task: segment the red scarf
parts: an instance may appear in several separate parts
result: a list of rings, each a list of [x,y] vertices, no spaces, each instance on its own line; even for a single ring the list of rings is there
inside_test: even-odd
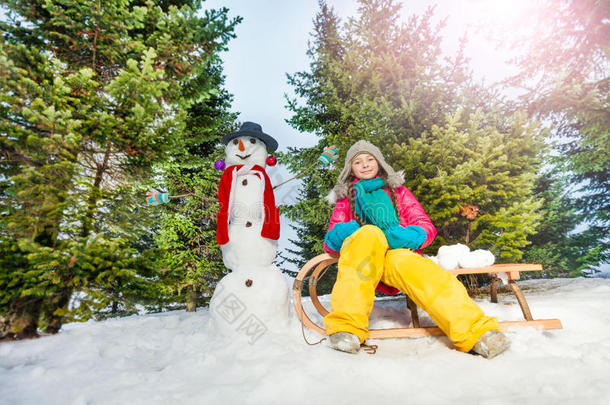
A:
[[[233,165],[226,168],[220,180],[218,192],[218,199],[220,206],[220,210],[217,216],[217,240],[218,244],[223,245],[229,241],[228,228],[228,220],[232,201],[230,197],[236,191],[233,190],[234,184],[233,173],[245,165]],[[279,239],[280,230],[279,211],[275,205],[275,200],[272,186],[269,178],[265,170],[260,165],[255,165],[250,169],[261,173],[255,173],[263,177],[265,182],[263,200],[264,210],[264,220],[261,235],[266,238],[275,240]]]

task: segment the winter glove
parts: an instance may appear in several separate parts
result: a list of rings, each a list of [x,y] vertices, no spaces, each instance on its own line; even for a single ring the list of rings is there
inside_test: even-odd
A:
[[[342,222],[336,223],[332,229],[326,233],[324,240],[327,246],[334,251],[340,251],[342,245],[344,240],[360,228],[359,224],[354,220],[347,222]]]
[[[415,225],[411,225],[404,227],[399,225],[391,227],[384,232],[389,245],[390,249],[404,248],[416,250],[424,243],[427,238],[427,235],[425,231],[422,227]]]

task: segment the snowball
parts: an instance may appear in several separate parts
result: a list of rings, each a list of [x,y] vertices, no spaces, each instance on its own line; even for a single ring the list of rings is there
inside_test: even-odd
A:
[[[479,249],[471,252],[468,246],[461,244],[456,244],[454,245],[447,245],[439,248],[437,257],[439,265],[446,270],[454,269],[458,267],[467,268],[473,268],[493,265],[495,258],[491,251]]]
[[[458,258],[452,255],[444,254],[446,255],[439,255],[438,258],[438,263],[442,268],[446,270],[450,270],[454,269],[458,267]]]
[[[469,252],[459,257],[458,262],[459,266],[463,268],[471,268],[482,267],[479,263],[479,259],[478,255],[474,252]]]
[[[438,258],[438,263],[443,269],[447,270],[451,270],[457,268],[459,259],[462,255],[469,252],[468,246],[461,244],[451,245],[441,246],[438,251],[437,260]]]
[[[472,268],[489,266],[493,264],[495,260],[494,255],[490,251],[486,250],[479,249],[472,252],[470,252],[460,257],[459,262],[460,267],[465,268]]]
[[[481,267],[485,266],[489,266],[493,265],[495,261],[495,257],[491,251],[487,250],[477,249],[479,250],[475,250],[475,252],[478,256],[479,258],[479,262]]]
[[[451,245],[441,246],[438,252],[438,256],[445,256],[449,255],[453,256],[457,258],[461,257],[464,254],[470,251],[469,247],[463,244],[459,244]]]

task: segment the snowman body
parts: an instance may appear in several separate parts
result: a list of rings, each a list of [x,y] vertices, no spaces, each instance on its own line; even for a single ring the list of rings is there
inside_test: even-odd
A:
[[[276,256],[277,250],[277,241],[263,237],[261,233],[264,219],[264,180],[259,172],[251,170],[255,164],[265,169],[266,165],[267,151],[265,143],[255,137],[243,136],[235,139],[228,143],[225,149],[225,161],[228,166],[239,165],[244,165],[233,174],[233,183],[229,203],[229,222],[228,227],[229,241],[221,246],[224,264],[229,269],[236,271],[244,265],[250,265],[259,268],[271,265]]]
[[[243,338],[252,344],[269,333],[277,333],[285,329],[289,323],[290,301],[288,283],[286,279],[275,266],[260,268],[253,266],[248,266],[228,274],[219,281],[214,294],[210,302],[210,309],[215,328],[225,335],[237,338]]]
[[[229,269],[236,271],[245,264],[260,268],[271,264],[277,255],[277,241],[260,236],[264,219],[263,193],[265,184],[261,176],[248,170],[249,166],[243,166],[235,175],[236,180],[232,192],[230,205],[228,230],[229,236],[229,242],[221,246],[224,264]]]

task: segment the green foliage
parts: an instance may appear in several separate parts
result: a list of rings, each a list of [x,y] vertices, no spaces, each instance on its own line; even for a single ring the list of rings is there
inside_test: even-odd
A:
[[[573,190],[570,184],[570,177],[556,170],[546,171],[537,178],[534,192],[543,199],[544,203],[541,210],[542,215],[541,224],[537,233],[529,237],[532,244],[525,254],[526,261],[543,264],[543,272],[530,275],[536,277],[563,276],[577,276],[582,275],[582,271],[600,262],[603,257],[603,248],[597,244],[600,236],[592,229],[579,232],[575,231],[583,220],[583,216],[579,208],[577,200],[571,197]]]
[[[397,165],[405,170],[406,185],[418,198],[437,227],[439,235],[431,250],[435,251],[439,245],[466,243],[473,248],[491,249],[500,261],[515,261],[521,258],[528,236],[534,233],[540,218],[539,210],[543,201],[531,197],[534,175],[539,159],[538,153],[541,149],[539,128],[528,122],[522,113],[506,118],[507,125],[512,125],[503,129],[488,124],[482,111],[478,109],[466,123],[461,123],[461,112],[449,118],[443,128],[433,125],[429,133],[425,131],[419,138],[412,138],[396,148]],[[465,204],[477,206],[480,214],[472,221],[459,214]]]
[[[521,113],[507,114],[502,112],[502,100],[490,90],[473,82],[462,48],[452,58],[442,58],[440,45],[443,23],[432,24],[434,9],[430,8],[422,16],[412,16],[404,23],[399,22],[399,5],[392,1],[361,0],[357,16],[342,24],[323,0],[314,22],[314,31],[308,54],[312,60],[309,71],[290,75],[289,80],[298,98],[287,102],[293,114],[289,122],[300,131],[315,133],[320,139],[316,147],[309,149],[290,148],[284,159],[294,172],[311,163],[325,145],[334,144],[340,148],[340,158],[335,168],[302,177],[304,185],[297,204],[282,208],[289,218],[298,221],[295,263],[300,264],[321,251],[321,241],[325,233],[331,208],[321,198],[332,188],[343,165],[345,152],[356,140],[365,139],[378,145],[389,163],[396,169],[405,171],[406,184],[422,204],[439,229],[440,237],[428,251],[433,254],[440,243],[464,242],[468,238],[472,247],[493,249],[503,261],[520,260],[529,235],[533,234],[539,221],[540,200],[532,197],[534,175],[540,164],[543,137],[547,134]],[[458,214],[464,203],[481,207],[482,215],[472,224]]]
[[[216,233],[215,220],[218,209],[216,199],[211,197],[216,193],[219,175],[207,159],[200,164],[180,162],[169,163],[164,166],[164,172],[171,192],[180,193],[186,191],[194,192],[194,196],[182,199],[180,201],[162,206],[163,211],[156,236],[156,241],[161,253],[159,263],[161,267],[159,276],[161,288],[164,293],[178,295],[182,300],[186,299],[183,293],[189,285],[204,296],[203,304],[207,304],[212,295],[216,283],[226,272],[219,247],[216,241]]]
[[[610,222],[610,87],[609,66],[610,42],[607,1],[577,0],[536,2],[520,22],[527,28],[527,38],[519,38],[511,45],[519,52],[513,63],[519,68],[519,73],[507,81],[507,86],[523,90],[518,105],[551,124],[555,137],[553,167],[569,175],[568,179],[558,175],[551,179],[557,183],[548,185],[556,191],[566,184],[572,185],[570,194],[554,195],[553,201],[561,200],[578,220],[560,230],[551,221],[546,221],[540,232],[550,238],[545,246],[537,239],[536,255],[546,258],[545,262],[562,273],[579,274],[581,269],[590,268],[610,259],[610,242],[608,238]],[[546,206],[547,216],[562,217],[563,207],[556,204]],[[558,258],[565,252],[564,262]],[[542,196],[549,191],[540,189]],[[578,223],[580,231],[573,232]],[[540,182],[549,183],[548,177]]]
[[[229,111],[231,97],[222,89],[223,79],[219,60],[215,60],[197,74],[186,87],[185,96],[193,96],[185,121],[191,136],[182,138],[182,147],[173,150],[169,159],[158,166],[163,179],[162,183],[171,195],[194,194],[158,208],[162,213],[155,241],[160,250],[158,265],[160,269],[158,283],[162,296],[172,297],[172,301],[187,302],[187,310],[194,310],[198,304],[207,305],[217,282],[227,271],[223,264],[220,249],[216,241],[216,215],[218,207],[216,196],[221,173],[215,170],[214,161],[223,157],[224,149],[215,148],[221,136],[236,129],[236,114]],[[204,98],[201,93],[190,93],[190,88],[196,85],[207,91]]]
[[[198,15],[199,1],[170,0],[166,1],[117,0],[100,2],[83,2],[72,0],[36,1],[6,0],[9,18],[0,24],[2,39],[0,47],[0,141],[4,153],[0,165],[0,245],[14,260],[2,262],[0,282],[0,312],[15,326],[27,311],[34,334],[39,313],[48,331],[56,332],[64,319],[84,319],[135,311],[136,304],[166,305],[157,281],[157,251],[152,235],[158,228],[154,225],[160,213],[142,208],[144,191],[154,181],[149,174],[173,157],[183,156],[202,143],[201,132],[219,133],[219,126],[231,124],[231,117],[217,113],[225,110],[231,97],[223,89],[218,53],[224,49],[240,19],[228,20],[226,9],[210,10]],[[0,337],[16,335],[10,324],[4,324]],[[23,305],[23,299],[37,307]]]

